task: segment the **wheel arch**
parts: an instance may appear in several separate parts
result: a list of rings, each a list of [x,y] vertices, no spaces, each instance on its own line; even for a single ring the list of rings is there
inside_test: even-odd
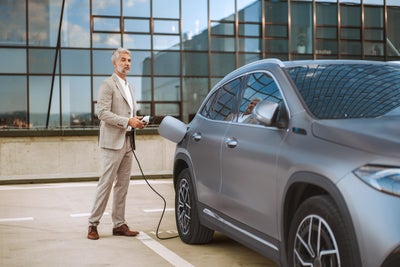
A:
[[[289,236],[290,226],[293,219],[294,215],[300,204],[310,197],[320,195],[325,195],[330,196],[337,206],[342,214],[343,218],[353,234],[354,240],[357,240],[354,244],[354,248],[358,253],[360,255],[357,237],[352,219],[350,213],[343,196],[334,183],[329,179],[319,174],[307,172],[298,172],[289,179],[284,194],[283,208],[281,224],[282,242],[282,250],[285,254],[283,256],[286,260],[287,256],[288,246],[289,245],[287,241]]]
[[[176,181],[180,172],[184,169],[187,168],[189,168],[192,173],[189,163],[187,162],[190,162],[188,157],[187,155],[183,153],[180,153],[175,155],[173,170],[173,180],[174,186],[175,188]],[[193,173],[192,174],[193,176]]]

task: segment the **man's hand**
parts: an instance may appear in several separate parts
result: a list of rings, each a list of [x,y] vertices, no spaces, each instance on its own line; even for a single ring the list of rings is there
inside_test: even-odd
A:
[[[144,117],[142,116],[136,116],[134,117],[129,119],[128,125],[132,127],[133,128],[143,129],[145,127],[146,123],[141,121],[141,119]]]

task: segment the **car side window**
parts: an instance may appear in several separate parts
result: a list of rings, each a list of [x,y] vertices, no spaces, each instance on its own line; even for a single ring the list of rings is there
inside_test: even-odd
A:
[[[282,96],[280,92],[277,84],[270,74],[263,72],[257,72],[249,74],[247,82],[244,89],[243,96],[240,103],[239,109],[239,113],[237,121],[242,123],[257,124],[259,123],[257,121],[252,114],[254,107],[260,102],[266,100],[280,104],[282,101]]]
[[[201,114],[206,117],[213,120],[222,120],[226,121],[230,119],[231,114],[235,112],[235,108],[242,83],[242,78],[238,78],[227,83],[223,85],[218,89],[214,92],[202,109]]]

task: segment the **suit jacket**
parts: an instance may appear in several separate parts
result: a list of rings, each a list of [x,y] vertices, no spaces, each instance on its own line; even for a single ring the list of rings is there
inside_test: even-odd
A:
[[[99,92],[97,105],[98,107],[98,117],[100,121],[99,146],[103,148],[112,149],[121,149],[123,146],[125,141],[129,118],[136,115],[136,103],[134,97],[133,87],[129,84],[129,88],[133,99],[134,107],[134,113],[132,116],[130,107],[123,89],[118,79],[117,74],[113,73],[113,75],[103,81],[100,87]]]

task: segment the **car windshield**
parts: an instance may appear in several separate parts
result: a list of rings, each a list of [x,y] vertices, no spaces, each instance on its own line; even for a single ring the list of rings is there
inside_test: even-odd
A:
[[[394,110],[400,106],[400,66],[393,65],[371,64],[316,64],[289,68],[288,71],[309,111],[316,117],[320,119],[368,118],[372,118],[382,116]]]

